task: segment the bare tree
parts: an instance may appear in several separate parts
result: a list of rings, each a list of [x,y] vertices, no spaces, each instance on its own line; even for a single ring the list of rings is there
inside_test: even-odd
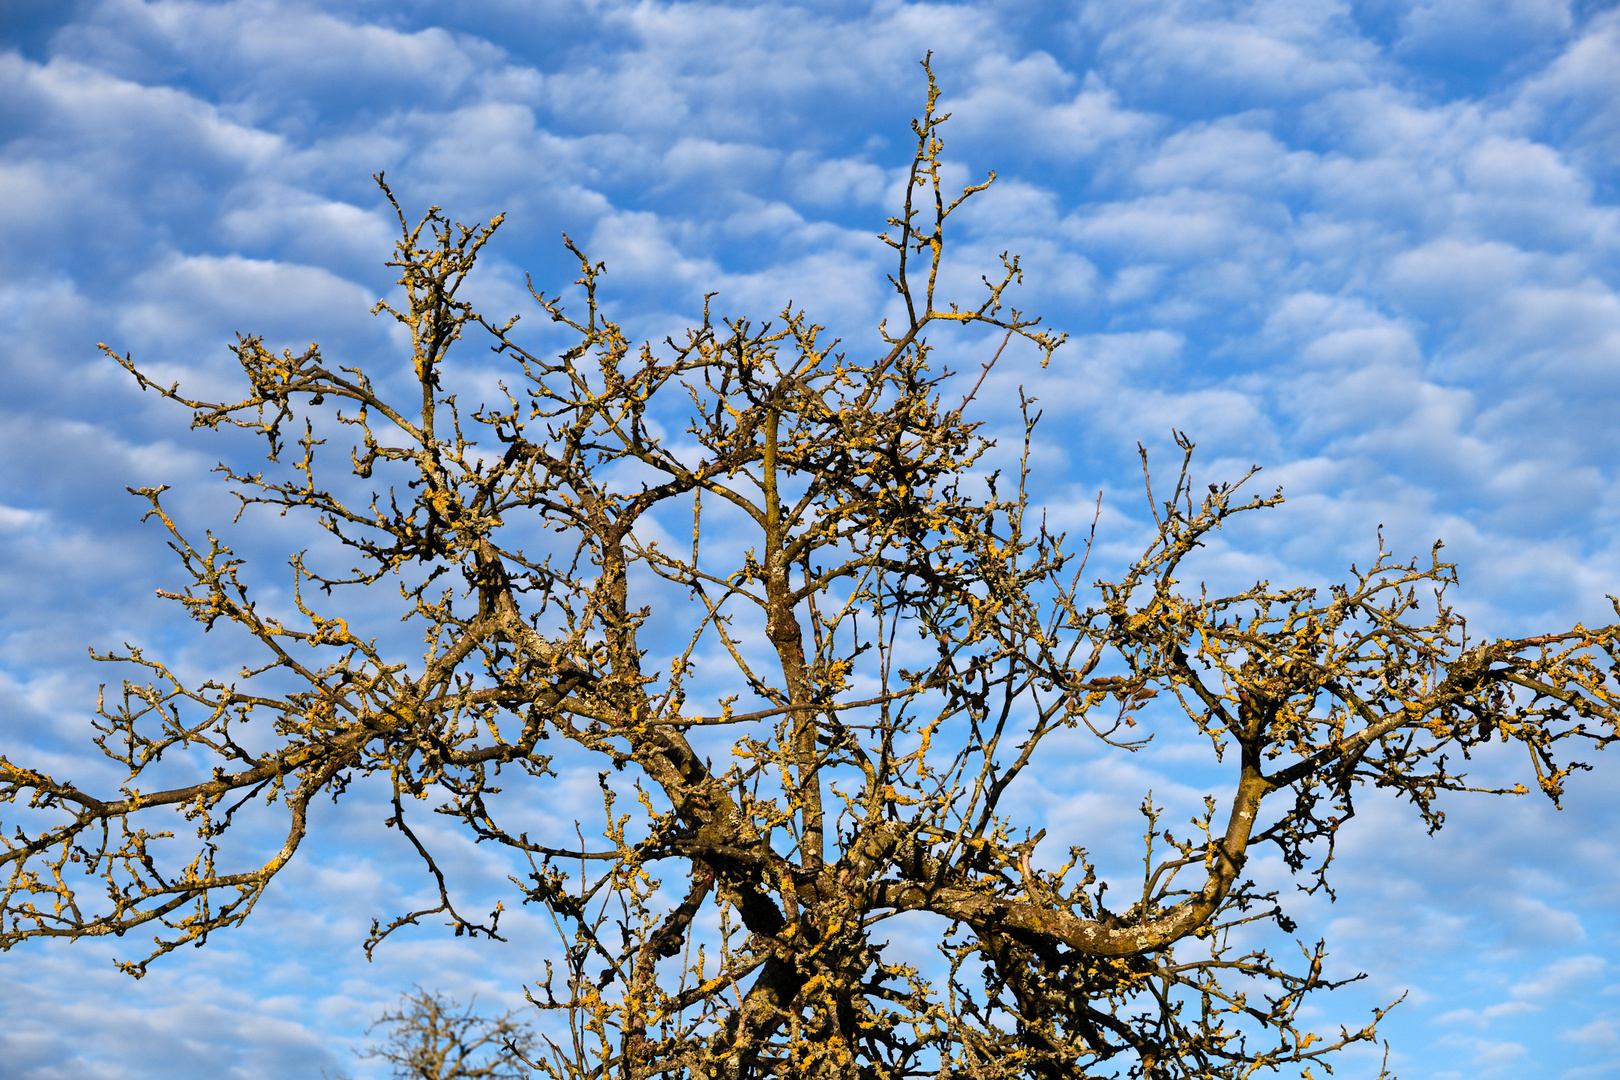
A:
[[[472,1002],[465,1007],[437,992],[428,992],[419,987],[403,996],[398,1007],[379,1016],[367,1033],[380,1026],[388,1028],[387,1042],[355,1053],[364,1057],[379,1057],[389,1062],[398,1080],[524,1080],[530,1074],[521,1061],[533,1043],[533,1034],[526,1024],[514,1021],[512,1012],[492,1019],[475,1014]]]
[[[1473,788],[1457,762],[1494,737],[1525,748],[1539,789],[1556,801],[1579,750],[1617,738],[1616,626],[1476,641],[1445,600],[1454,566],[1383,551],[1328,594],[1261,583],[1230,596],[1178,583],[1183,561],[1231,517],[1280,502],[1237,483],[1194,483],[1190,444],[1169,489],[1149,494],[1157,530],[1143,554],[1110,579],[1086,585],[1086,549],[1048,531],[1026,493],[1033,402],[1024,401],[1024,459],[1003,474],[969,410],[1003,348],[1032,348],[1044,364],[1063,341],[1009,304],[1020,263],[1011,256],[975,302],[939,296],[948,218],[985,183],[952,196],[942,188],[939,96],[931,81],[902,208],[888,221],[898,322],[880,324],[876,344],[841,347],[798,310],[766,325],[708,317],[678,340],[635,346],[597,301],[603,267],[579,253],[578,303],[533,294],[569,346],[540,356],[458,292],[496,228],[455,225],[436,208],[414,225],[400,211],[400,302],[377,305],[410,333],[410,394],[389,397],[371,373],[242,338],[233,346],[251,390],[238,402],[201,401],[117,358],[141,384],[190,409],[194,427],[242,427],[269,440],[270,472],[228,471],[243,504],[301,516],[353,554],[353,572],[292,558],[296,611],[259,604],[222,541],[185,535],[154,488],[140,491],[177,553],[188,584],[168,594],[207,629],[246,632],[264,660],[235,678],[191,683],[139,648],[102,656],[147,671],[104,704],[100,748],[130,774],[122,793],[100,793],[0,758],[4,794],[50,819],[6,836],[1,942],[155,930],[152,955],[123,964],[139,976],[155,956],[241,922],[305,839],[308,805],[367,775],[392,785],[392,818],[437,882],[439,903],[374,927],[368,949],[401,925],[440,915],[459,933],[497,935],[497,920],[469,919],[406,809],[427,796],[468,834],[528,860],[521,898],[547,909],[561,933],[561,961],[537,982],[531,999],[566,1020],[530,1067],[565,1077],[1246,1077],[1267,1066],[1306,1069],[1376,1028],[1316,1033],[1301,1020],[1301,1001],[1328,982],[1322,943],[1261,950],[1263,924],[1294,930],[1277,899],[1244,876],[1250,853],[1272,845],[1309,888],[1325,887],[1335,839],[1367,784],[1395,791],[1434,829],[1440,794]],[[1190,824],[1168,822],[1150,801],[1143,877],[1111,905],[1079,835],[1055,838],[1067,860],[1045,860],[1004,800],[1054,734],[1072,731],[1131,749],[1151,725],[1192,725],[1233,780]],[[555,762],[598,759],[606,825],[594,846],[511,817],[497,788],[556,783]],[[476,332],[513,365],[505,398],[466,413],[447,387],[454,343]],[[285,841],[269,860],[245,862],[225,847],[236,806],[257,795],[284,808]],[[344,597],[396,584],[427,650],[411,659]],[[886,952],[887,919],[929,911],[950,925],[935,967]],[[931,365],[929,333],[988,333],[982,370],[953,377]],[[182,749],[217,763],[183,787],[137,790],[159,755]],[[314,422],[353,431],[354,448],[334,479]],[[202,839],[189,863],[162,829],[178,809]]]

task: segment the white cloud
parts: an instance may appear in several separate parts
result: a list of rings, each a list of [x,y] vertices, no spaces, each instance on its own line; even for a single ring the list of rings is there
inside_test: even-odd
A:
[[[1400,35],[1395,44],[1397,52],[1452,59],[1465,59],[1474,63],[1506,61],[1548,41],[1555,41],[1570,29],[1573,22],[1570,0],[1421,0],[1400,13]]]
[[[1620,12],[1609,10],[1598,12],[1556,60],[1524,81],[1514,106],[1514,113],[1524,124],[1557,128],[1570,140],[1572,152],[1594,173],[1612,178],[1620,154],[1615,153],[1620,144]]]
[[[1450,1048],[1466,1056],[1467,1063],[1475,1067],[1471,1075],[1480,1076],[1490,1076],[1506,1074],[1510,1069],[1521,1067],[1520,1063],[1528,1054],[1526,1047],[1519,1042],[1459,1036],[1452,1035],[1439,1040],[1439,1045]]]
[[[23,529],[43,523],[45,516],[41,512],[28,510],[7,506],[0,506],[0,528],[10,532]]]
[[[1243,255],[1264,255],[1252,249],[1277,241],[1274,235],[1257,228],[1244,199],[1210,192],[1185,189],[1171,194],[1147,195],[1128,201],[1094,205],[1064,223],[1064,230],[1084,250],[1099,248],[1112,254],[1189,262],[1249,248]]]
[[[1467,1024],[1482,1030],[1491,1026],[1493,1022],[1529,1013],[1540,1011],[1538,1007],[1522,1000],[1497,1004],[1478,1011],[1470,1009],[1453,1010],[1437,1016],[1434,1022],[1438,1024]]]
[[[817,155],[802,150],[792,153],[783,169],[790,179],[792,195],[814,206],[836,206],[847,202],[863,206],[879,204],[891,181],[883,169],[864,160],[849,158],[822,159]]]
[[[367,94],[380,103],[403,96],[443,100],[468,87],[480,74],[499,66],[504,54],[496,43],[460,35],[432,26],[413,32],[335,15],[317,5],[242,0],[221,4],[194,3],[189,0],[100,0],[77,22],[56,34],[54,47],[137,81],[160,82],[183,70],[229,88],[225,96],[236,104],[247,98],[250,111],[287,120],[287,106],[301,99]]]
[[[1608,963],[1603,958],[1595,955],[1582,955],[1562,959],[1544,967],[1528,979],[1513,986],[1512,993],[1516,998],[1533,1000],[1566,999],[1583,991],[1589,992],[1593,985],[1602,975]]]
[[[1566,1032],[1566,1037],[1575,1042],[1589,1044],[1605,1049],[1613,1048],[1620,1045],[1620,1019],[1610,1017],[1596,1020]]]
[[[947,94],[941,106],[957,121],[955,130],[998,145],[1017,140],[1029,156],[1067,162],[1096,157],[1103,148],[1146,139],[1161,122],[1150,115],[1122,108],[1116,93],[1103,84],[1094,71],[1081,78],[1062,68],[1050,54],[1039,52],[1016,59],[994,52],[975,61],[967,75],[967,91]]]
[[[1100,5],[1086,9],[1081,25],[1100,31],[1099,52],[1115,84],[1158,93],[1204,93],[1222,104],[1234,101],[1286,99],[1367,83],[1375,49],[1348,32],[1343,6],[1330,2],[1280,3],[1272,0],[1226,5],[1170,0],[1126,12]]]
[[[239,202],[234,208],[223,208],[217,223],[221,239],[234,248],[252,250],[283,249],[305,260],[322,264],[371,268],[395,241],[396,228],[379,214],[342,201],[324,198],[288,185],[268,182],[241,186],[233,194]]]

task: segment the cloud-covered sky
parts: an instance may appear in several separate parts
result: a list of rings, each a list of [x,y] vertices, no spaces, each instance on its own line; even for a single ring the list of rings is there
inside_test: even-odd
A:
[[[393,222],[370,176],[382,170],[408,210],[438,204],[463,221],[508,214],[476,290],[485,311],[524,311],[523,273],[550,289],[569,278],[561,232],[607,263],[610,302],[630,330],[655,339],[693,318],[710,290],[722,311],[768,318],[790,299],[855,346],[870,342],[886,301],[880,228],[894,202],[929,50],[952,115],[945,154],[959,182],[999,172],[954,233],[962,282],[1016,250],[1028,271],[1019,303],[1072,337],[1046,372],[1012,359],[984,417],[1004,426],[1019,383],[1045,408],[1036,479],[1056,521],[1081,522],[1104,490],[1103,554],[1121,558],[1141,533],[1137,441],[1163,460],[1175,427],[1199,442],[1199,469],[1227,479],[1258,462],[1289,503],[1228,533],[1207,566],[1214,577],[1322,584],[1375,552],[1379,525],[1392,548],[1420,555],[1439,537],[1462,567],[1461,607],[1487,636],[1610,620],[1620,585],[1620,11],[1574,0],[1369,0],[735,4],[569,1],[0,0],[0,743],[80,771],[98,671],[84,650],[140,639],[200,668],[231,647],[194,638],[152,596],[173,568],[124,485],[171,483],[184,519],[203,523],[225,506],[209,469],[245,446],[197,435],[94,350],[102,339],[163,377],[226,386],[236,331],[382,366],[397,361],[397,342],[365,311],[389,290]],[[1370,977],[1317,1004],[1324,1021],[1359,1027],[1369,1007],[1408,994],[1387,1022],[1391,1068],[1405,1078],[1620,1075],[1620,762],[1599,760],[1558,813],[1538,802],[1455,798],[1446,829],[1431,839],[1396,807],[1371,801],[1348,841],[1338,904],[1301,900],[1302,934],[1326,936],[1342,969]],[[327,810],[325,839],[289,872],[244,930],[164,960],[139,984],[111,970],[118,943],[18,947],[0,960],[0,1078],[309,1077],[349,1069],[369,1016],[417,982],[504,1009],[536,973],[522,917],[508,947],[424,933],[363,960],[364,927],[423,889],[376,805],[357,800]],[[1169,758],[1089,756],[1025,795],[1050,821],[1126,835],[1141,792],[1200,794]],[[468,849],[461,870],[476,890],[499,885],[500,861]],[[246,542],[279,559],[308,541],[268,524]],[[1377,1073],[1366,1056],[1346,1059],[1341,1076]]]

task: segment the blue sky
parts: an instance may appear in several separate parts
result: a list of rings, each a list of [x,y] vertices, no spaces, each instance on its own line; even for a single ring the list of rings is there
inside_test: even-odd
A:
[[[1018,384],[1043,399],[1036,482],[1056,521],[1081,522],[1103,489],[1102,558],[1123,559],[1142,534],[1136,441],[1164,459],[1173,426],[1198,440],[1200,469],[1225,479],[1258,462],[1290,502],[1227,533],[1205,567],[1215,580],[1324,584],[1376,551],[1376,531],[1414,555],[1442,537],[1464,573],[1460,603],[1478,634],[1512,634],[1613,617],[1604,594],[1620,592],[1620,14],[1611,5],[1548,0],[864,4],[533,2],[0,2],[0,747],[59,771],[99,776],[83,749],[99,671],[84,650],[143,640],[201,671],[233,646],[192,637],[152,595],[174,572],[123,486],[169,482],[185,521],[215,521],[225,503],[209,468],[247,447],[195,435],[94,351],[99,339],[194,387],[225,387],[235,331],[386,365],[397,345],[366,309],[390,288],[391,223],[369,175],[382,169],[408,209],[439,204],[463,220],[509,215],[475,288],[485,311],[524,311],[523,272],[545,288],[564,283],[563,231],[608,265],[610,301],[629,329],[654,339],[684,324],[716,290],[719,310],[768,317],[790,299],[852,343],[869,342],[885,301],[880,243],[923,85],[917,59],[932,49],[951,120],[946,153],[956,179],[1000,173],[955,233],[963,281],[1010,247],[1028,268],[1020,303],[1072,337],[1045,373],[1013,357],[990,396],[984,418],[1009,432]],[[1620,1075],[1620,762],[1599,760],[1557,814],[1543,803],[1457,798],[1433,839],[1394,806],[1370,800],[1346,844],[1339,902],[1300,901],[1301,934],[1326,936],[1342,969],[1369,979],[1317,1004],[1325,1023],[1360,1026],[1370,1005],[1408,994],[1386,1027],[1402,1078]],[[539,926],[517,919],[511,945],[470,943],[427,930],[364,961],[364,928],[423,889],[377,804],[358,797],[326,811],[324,834],[240,932],[170,957],[138,984],[111,970],[118,943],[19,947],[0,958],[0,1078],[312,1077],[353,1063],[367,1019],[413,983],[512,1008],[536,966]],[[1171,751],[1129,760],[1079,752],[1031,785],[1027,805],[1101,851],[1128,839],[1141,792],[1194,801],[1203,790]],[[455,854],[471,892],[495,892],[507,869],[490,852]],[[271,521],[239,540],[272,565],[305,542]],[[1366,1056],[1346,1058],[1340,1076],[1376,1074]],[[1481,775],[1510,775],[1522,762],[1483,760]],[[975,341],[946,350],[967,363]]]

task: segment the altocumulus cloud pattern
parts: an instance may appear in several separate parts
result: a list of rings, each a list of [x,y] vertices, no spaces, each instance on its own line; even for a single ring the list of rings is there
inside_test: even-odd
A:
[[[952,118],[946,154],[957,183],[999,171],[956,233],[965,280],[1010,246],[1028,268],[1020,303],[1073,337],[1049,370],[1007,363],[985,410],[1012,435],[1020,384],[1047,413],[1034,454],[1054,524],[1083,530],[1101,489],[1098,559],[1124,559],[1144,536],[1136,441],[1165,462],[1173,427],[1199,441],[1201,470],[1230,479],[1257,461],[1290,502],[1226,535],[1202,568],[1221,582],[1328,583],[1386,541],[1415,555],[1441,537],[1464,570],[1460,607],[1486,636],[1608,618],[1604,593],[1620,593],[1620,212],[1620,15],[1610,5],[1552,0],[876,4],[376,3],[6,1],[0,8],[0,366],[0,708],[8,736],[79,776],[98,671],[83,651],[141,639],[192,671],[240,662],[232,642],[193,638],[151,594],[171,577],[166,552],[123,486],[172,483],[177,515],[199,523],[228,505],[208,472],[221,455],[250,449],[197,438],[93,350],[99,339],[203,393],[226,392],[233,332],[379,364],[398,343],[365,310],[390,290],[391,221],[369,175],[382,169],[409,210],[440,204],[463,221],[509,215],[475,298],[486,312],[530,312],[522,275],[553,289],[569,276],[560,231],[608,264],[610,300],[629,330],[655,340],[685,324],[715,290],[717,310],[765,316],[792,300],[858,348],[884,313],[886,257],[875,236],[898,190],[924,82],[915,62],[931,49]],[[1369,978],[1318,1003],[1326,1022],[1360,1025],[1370,1005],[1408,994],[1385,1025],[1401,1077],[1596,1077],[1620,1069],[1620,786],[1608,761],[1555,812],[1543,802],[1454,800],[1437,839],[1370,799],[1343,849],[1340,900],[1299,899],[1302,937],[1328,936],[1341,971]],[[0,958],[0,1078],[294,1077],[346,1069],[368,1019],[415,982],[502,1010],[520,1005],[544,928],[514,912],[505,947],[423,931],[366,963],[358,947],[371,917],[404,909],[428,888],[402,841],[355,801],[325,808],[325,840],[286,874],[245,930],[163,960],[141,984],[112,971],[121,943],[19,948]],[[1141,789],[1177,807],[1197,804],[1202,779],[1178,771],[1174,744],[1133,757],[1081,755],[1024,796],[1048,823],[1130,870]],[[270,565],[307,542],[272,518],[232,542]],[[458,848],[456,874],[492,896],[511,868],[489,852]]]

